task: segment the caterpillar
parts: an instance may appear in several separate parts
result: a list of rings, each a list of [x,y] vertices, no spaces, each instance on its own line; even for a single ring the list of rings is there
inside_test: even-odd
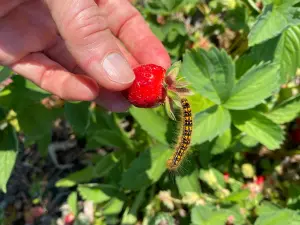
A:
[[[167,168],[172,171],[172,170],[176,170],[180,165],[185,157],[188,150],[191,142],[191,138],[193,127],[192,113],[190,105],[187,99],[182,97],[181,102],[181,111],[182,115],[181,128],[181,133],[178,139],[178,142],[176,146],[175,151],[172,156],[167,162]]]

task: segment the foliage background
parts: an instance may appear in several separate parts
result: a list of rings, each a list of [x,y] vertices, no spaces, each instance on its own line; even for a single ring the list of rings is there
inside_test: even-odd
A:
[[[185,0],[135,1],[136,6],[148,22],[153,31],[165,45],[173,61],[182,60],[180,76],[190,82],[194,95],[189,97],[195,119],[192,147],[183,167],[175,174],[168,172],[165,163],[172,153],[176,135],[177,124],[168,119],[163,107],[152,109],[140,109],[133,107],[126,113],[118,114],[107,112],[92,103],[84,102],[65,102],[46,92],[4,67],[0,68],[0,77],[3,87],[0,93],[0,187],[3,192],[0,196],[0,224],[68,224],[66,220],[71,214],[76,217],[74,224],[182,224],[205,225],[244,224],[267,225],[296,224],[300,222],[299,206],[300,202],[299,167],[300,123],[299,117],[300,107],[299,83],[300,47],[300,27],[299,0],[217,0],[207,1]]]

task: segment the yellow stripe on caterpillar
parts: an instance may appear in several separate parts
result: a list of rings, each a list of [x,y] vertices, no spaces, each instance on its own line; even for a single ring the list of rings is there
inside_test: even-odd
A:
[[[187,99],[183,98],[184,99],[181,99],[182,114],[182,118],[181,123],[182,123],[181,127],[182,127],[180,135],[178,139],[178,143],[177,144],[174,152],[172,156],[167,162],[167,166],[169,170],[176,170],[179,166],[183,160],[186,155],[188,149],[191,142],[192,128],[193,130],[192,123],[193,123],[191,109],[190,105]]]

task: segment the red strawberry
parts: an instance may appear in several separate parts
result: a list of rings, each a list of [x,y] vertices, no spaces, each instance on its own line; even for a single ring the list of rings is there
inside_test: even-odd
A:
[[[70,213],[67,215],[66,216],[64,219],[64,221],[65,225],[72,225],[74,223],[75,217],[73,213]]]
[[[148,64],[139,66],[134,69],[134,71],[136,78],[131,87],[124,91],[123,90],[123,94],[128,100],[131,104],[137,107],[144,108],[152,108],[164,104],[166,111],[168,115],[171,119],[176,120],[173,112],[174,108],[173,107],[174,103],[180,104],[181,97],[186,96],[193,93],[186,87],[189,85],[187,82],[180,80],[182,78],[177,79],[180,70],[181,64],[180,62],[175,62],[167,71],[160,66],[152,64]]]
[[[229,177],[230,177],[229,173],[225,172],[223,175],[225,182],[228,182],[229,181]]]
[[[153,64],[149,64],[145,65],[142,65],[135,68],[134,71],[136,78],[131,87],[124,91],[123,93],[130,103],[137,107],[146,108],[150,108],[155,107],[163,103],[164,103],[167,93],[164,82],[166,71],[164,68]]]
[[[257,176],[257,178],[255,182],[257,185],[263,184],[265,180],[265,177],[263,176]]]

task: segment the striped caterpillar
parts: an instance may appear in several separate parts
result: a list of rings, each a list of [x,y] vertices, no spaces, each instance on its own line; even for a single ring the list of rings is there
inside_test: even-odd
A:
[[[180,135],[178,139],[178,142],[176,146],[175,151],[172,156],[167,162],[167,168],[172,171],[172,170],[176,170],[180,165],[185,157],[190,145],[193,126],[192,115],[190,104],[186,98],[182,98],[181,101],[181,107],[182,119],[181,124],[182,122],[181,128]]]

